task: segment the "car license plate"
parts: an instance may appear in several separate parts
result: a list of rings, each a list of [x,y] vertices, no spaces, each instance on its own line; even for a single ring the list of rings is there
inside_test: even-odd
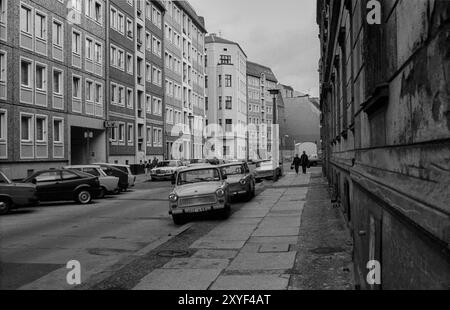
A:
[[[202,213],[210,211],[210,209],[208,208],[194,208],[190,209],[186,209],[185,211],[188,213]]]

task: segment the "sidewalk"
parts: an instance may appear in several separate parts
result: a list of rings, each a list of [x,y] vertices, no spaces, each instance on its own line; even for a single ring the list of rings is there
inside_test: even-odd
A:
[[[316,184],[316,178],[311,179],[311,174],[297,176],[289,171],[287,175],[232,215],[229,220],[220,224],[203,237],[195,241],[189,248],[196,252],[189,258],[173,258],[166,264],[145,276],[134,289],[175,289],[184,290],[188,289],[203,290],[207,289],[258,290],[308,289],[346,289],[351,288],[350,273],[345,271],[351,260],[351,246],[347,242],[346,231],[340,229],[344,224],[341,218],[337,218],[331,206],[326,183]]]

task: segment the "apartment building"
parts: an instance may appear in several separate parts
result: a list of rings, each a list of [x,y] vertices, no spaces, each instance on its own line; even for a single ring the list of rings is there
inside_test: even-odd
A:
[[[381,24],[368,24],[366,16],[367,0],[328,1],[318,0],[317,5],[317,19],[320,29],[321,53],[320,69],[321,93],[320,99],[325,173],[334,189],[336,202],[340,204],[353,233],[356,282],[364,289],[448,289],[450,285],[450,221],[449,188],[450,120],[448,116],[448,86],[450,82],[449,35],[450,5],[448,1],[411,0],[407,1],[381,1]],[[376,260],[381,264],[381,283],[368,283],[366,279],[368,272],[367,263]]]
[[[197,15],[194,9],[185,1],[164,1],[166,12],[164,24],[164,35],[165,47],[164,54],[165,76],[165,110],[166,114],[165,121],[166,125],[164,134],[166,139],[165,152],[167,159],[178,158],[203,158],[203,130],[205,122],[205,87],[204,81],[205,71],[204,62],[205,48],[204,43],[206,31],[203,18]]]
[[[215,34],[211,34],[205,38],[206,52],[206,68],[205,85],[207,97],[206,111],[207,115],[207,122],[210,127],[207,131],[207,135],[210,139],[214,137],[218,139],[209,150],[212,156],[216,156],[231,159],[247,159],[247,134],[246,130],[247,122],[247,71],[246,67],[247,61],[247,56],[238,43],[230,41],[220,37]],[[211,129],[211,125],[218,125],[221,129]]]
[[[23,178],[37,170],[41,169],[85,162],[106,160],[105,101],[105,2],[101,0],[80,1],[82,0],[64,1],[26,0],[20,1],[0,0],[0,168],[12,178]]]
[[[253,62],[247,61],[246,66],[247,91],[248,109],[248,119],[249,131],[248,135],[249,159],[266,159],[270,156],[272,139],[271,134],[271,126],[273,122],[273,98],[268,91],[271,89],[278,89],[278,81],[270,68]]]
[[[155,158],[163,159],[164,149],[163,131],[164,125],[164,77],[163,54],[164,47],[163,32],[165,9],[161,1],[134,1],[110,0],[108,9],[109,15],[109,25],[107,38],[109,55],[108,90],[109,103],[108,107],[109,141],[109,162],[125,164],[136,164]]]

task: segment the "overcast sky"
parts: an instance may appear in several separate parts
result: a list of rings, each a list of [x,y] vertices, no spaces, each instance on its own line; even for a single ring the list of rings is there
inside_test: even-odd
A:
[[[316,17],[316,0],[311,0],[188,0],[198,14],[205,17],[206,28],[209,33],[221,33],[223,38],[238,42],[246,53],[250,61],[271,67],[277,78],[281,83],[293,86],[295,90],[309,94],[313,96],[318,96],[318,73],[319,49],[318,28],[315,21]]]

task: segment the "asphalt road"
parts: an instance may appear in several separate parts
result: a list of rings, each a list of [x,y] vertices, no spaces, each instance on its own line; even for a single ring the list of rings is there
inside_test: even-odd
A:
[[[82,270],[82,280],[88,279],[95,275],[100,278],[105,278],[113,274],[118,265],[134,258],[139,253],[149,251],[177,235],[186,228],[174,225],[168,213],[167,198],[172,186],[169,182],[146,182],[137,185],[132,191],[100,200],[88,205],[79,205],[71,202],[43,204],[31,209],[18,210],[0,217],[0,289],[71,289],[66,280],[68,270],[66,265],[69,261],[76,260],[80,262]],[[234,209],[241,207],[244,202],[235,201]],[[210,225],[200,220],[195,225]]]

